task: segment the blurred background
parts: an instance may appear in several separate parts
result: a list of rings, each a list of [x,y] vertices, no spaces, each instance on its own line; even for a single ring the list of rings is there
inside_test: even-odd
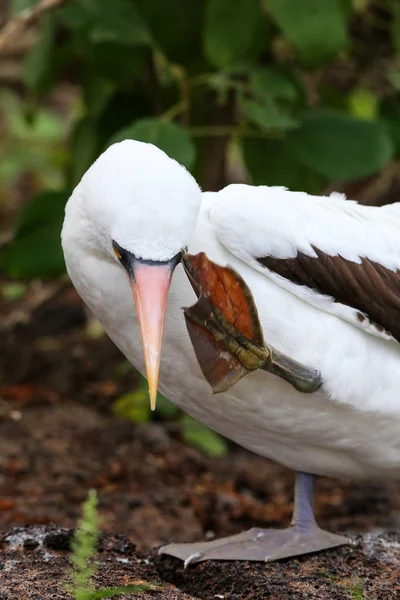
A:
[[[131,368],[84,307],[66,278],[59,238],[66,198],[95,158],[113,141],[130,138],[154,143],[191,170],[204,190],[217,190],[231,182],[277,185],[318,194],[338,190],[363,203],[381,205],[400,199],[400,3],[391,0],[0,0],[0,191],[0,528],[23,523],[53,522],[72,527],[89,488],[98,488],[104,528],[130,534],[139,544],[150,546],[179,538],[198,539],[208,532],[226,535],[254,524],[286,524],[291,512],[292,473],[240,450],[178,411],[160,396],[156,415],[150,415],[146,384]],[[392,524],[399,519],[400,489],[398,484],[364,484],[320,480],[316,512],[323,526],[366,530]]]

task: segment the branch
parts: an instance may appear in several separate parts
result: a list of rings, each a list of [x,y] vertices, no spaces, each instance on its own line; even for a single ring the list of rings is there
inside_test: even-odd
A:
[[[16,15],[4,25],[0,32],[0,55],[8,52],[12,49],[16,39],[23,34],[25,29],[44,14],[46,12],[59,6],[65,2],[65,0],[40,0],[38,3],[31,7],[25,9]]]

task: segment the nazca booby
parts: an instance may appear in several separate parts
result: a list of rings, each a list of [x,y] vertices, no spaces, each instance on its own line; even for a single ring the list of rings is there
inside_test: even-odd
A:
[[[143,374],[147,373],[153,405],[157,389],[193,417],[246,448],[297,471],[295,505],[291,527],[281,530],[254,528],[239,535],[210,542],[168,545],[160,550],[190,563],[210,559],[272,560],[328,548],[348,542],[347,538],[319,529],[312,514],[314,475],[359,478],[400,478],[400,204],[380,208],[363,206],[336,194],[321,198],[276,187],[231,184],[217,193],[203,193],[189,172],[155,146],[130,139],[110,146],[87,171],[67,202],[62,242],[68,273],[77,291],[125,356]],[[193,305],[194,293],[179,260],[187,247],[191,254],[204,252],[216,265],[229,265],[244,279],[254,297],[266,343],[298,362],[321,372],[322,388],[311,394],[300,393],[285,380],[260,370],[249,374],[226,392],[213,396],[199,366],[185,326],[182,307]]]

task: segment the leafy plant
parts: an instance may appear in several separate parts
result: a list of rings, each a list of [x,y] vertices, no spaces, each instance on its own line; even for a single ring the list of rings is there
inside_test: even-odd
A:
[[[91,582],[91,580],[97,569],[93,562],[93,558],[97,550],[97,545],[100,533],[97,511],[97,495],[95,491],[91,490],[88,495],[87,499],[83,505],[83,514],[76,531],[72,546],[72,550],[71,561],[75,568],[71,572],[72,585],[69,589],[75,600],[95,600],[103,598],[111,598],[137,592],[155,590],[157,587],[149,584],[140,584],[111,587],[99,590],[95,590]]]

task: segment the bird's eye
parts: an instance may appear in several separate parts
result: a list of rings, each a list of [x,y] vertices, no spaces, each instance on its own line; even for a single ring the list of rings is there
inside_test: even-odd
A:
[[[123,259],[121,254],[115,245],[113,247],[115,255],[116,255],[119,260]]]

